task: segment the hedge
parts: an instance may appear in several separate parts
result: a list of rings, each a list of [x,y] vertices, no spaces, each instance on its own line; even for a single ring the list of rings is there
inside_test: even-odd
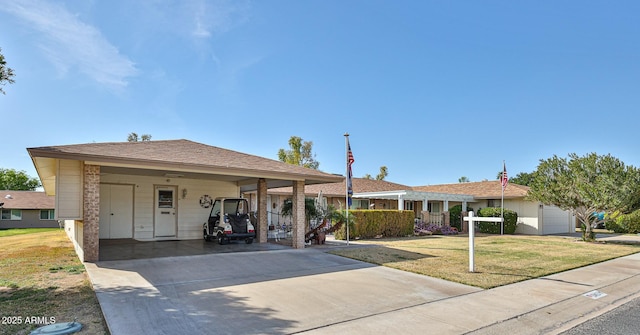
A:
[[[516,229],[518,216],[516,212],[508,209],[504,209],[504,234],[514,234]],[[500,234],[501,230],[501,226],[499,222],[478,222],[479,230],[481,233],[496,234]],[[483,208],[478,211],[478,216],[483,217],[501,217],[501,208],[487,207],[488,208]]]
[[[415,215],[413,211],[383,210],[350,210],[349,214],[353,221],[350,225],[349,230],[350,239],[356,237],[366,239],[380,236],[389,237],[398,237],[412,235],[414,228],[414,217]],[[333,233],[336,239],[346,240],[346,227],[344,224],[343,227]]]
[[[617,233],[628,233],[635,234],[640,233],[640,210],[637,210],[629,214],[624,214],[619,216],[613,221],[606,221],[605,226],[608,229],[612,230]]]

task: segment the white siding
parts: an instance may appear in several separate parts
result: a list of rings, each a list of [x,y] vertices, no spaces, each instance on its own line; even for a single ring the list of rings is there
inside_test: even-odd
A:
[[[83,166],[81,161],[69,160],[59,160],[58,163],[56,179],[56,205],[55,207],[56,219],[83,220]]]
[[[240,192],[239,188],[235,183],[211,180],[203,180],[180,178],[170,178],[127,175],[106,174],[101,176],[101,182],[113,184],[134,184],[134,239],[152,240],[154,236],[154,189],[155,185],[178,186],[177,199],[178,203],[177,210],[178,219],[177,239],[197,239],[202,238],[202,224],[206,221],[211,208],[204,208],[200,206],[200,197],[207,194],[212,198],[227,196],[239,196]],[[187,193],[185,198],[181,197],[185,188]]]

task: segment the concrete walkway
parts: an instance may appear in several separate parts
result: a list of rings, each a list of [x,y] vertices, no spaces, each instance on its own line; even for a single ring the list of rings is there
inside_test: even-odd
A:
[[[281,250],[101,262],[85,264],[112,335],[127,334],[367,334],[401,333],[412,334],[534,334],[558,333],[589,318],[611,309],[640,294],[640,253],[562,273],[487,290],[360,262],[328,254],[319,249]]]

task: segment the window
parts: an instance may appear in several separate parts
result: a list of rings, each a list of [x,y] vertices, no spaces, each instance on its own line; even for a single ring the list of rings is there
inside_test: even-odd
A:
[[[369,207],[369,200],[367,199],[352,199],[352,204],[351,208],[354,209],[368,209]]]
[[[501,207],[501,200],[488,200],[488,204],[487,207],[492,207],[496,208]]]
[[[52,210],[41,210],[40,213],[40,219],[43,220],[54,220],[55,216],[54,214],[54,210],[50,209]]]
[[[1,219],[4,220],[21,220],[21,210],[9,209],[3,209],[1,215]]]
[[[414,201],[404,201],[404,210],[414,210]]]

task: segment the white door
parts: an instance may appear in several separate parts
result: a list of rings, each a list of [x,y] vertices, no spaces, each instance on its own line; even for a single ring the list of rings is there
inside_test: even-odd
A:
[[[176,199],[177,187],[173,186],[156,186],[155,195],[155,237],[176,237],[176,231],[177,215],[176,217],[177,206]]]
[[[102,184],[100,187],[100,205],[99,228],[99,238],[104,239],[133,238],[133,185],[116,185]]]

